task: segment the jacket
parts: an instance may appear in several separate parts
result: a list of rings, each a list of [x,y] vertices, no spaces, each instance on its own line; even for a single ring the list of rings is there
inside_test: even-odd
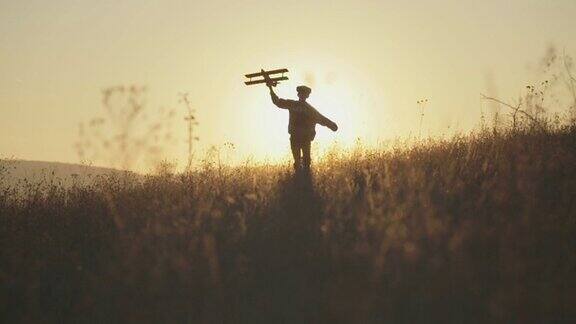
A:
[[[284,99],[279,98],[273,91],[271,94],[272,102],[279,108],[289,110],[289,118],[288,133],[295,137],[305,140],[313,140],[315,136],[315,125],[318,124],[333,129],[337,128],[336,124],[316,110],[315,108],[305,101],[301,101]]]

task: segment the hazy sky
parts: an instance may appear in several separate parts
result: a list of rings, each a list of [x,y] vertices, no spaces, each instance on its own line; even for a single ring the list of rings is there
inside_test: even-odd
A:
[[[551,43],[576,55],[576,0],[542,0],[336,1],[210,1],[142,0],[106,1],[54,0],[0,1],[0,156],[27,159],[74,162],[78,160],[74,147],[79,123],[102,114],[101,89],[119,84],[139,84],[148,86],[148,108],[171,107],[183,114],[184,110],[177,102],[179,92],[189,92],[200,122],[199,133],[201,147],[233,142],[236,156],[275,159],[288,153],[287,114],[271,105],[265,86],[244,86],[243,74],[266,68],[288,68],[290,80],[279,85],[276,92],[283,97],[295,97],[295,87],[303,82],[314,88],[309,102],[340,125],[337,134],[318,127],[317,147],[321,148],[336,140],[350,146],[357,137],[369,142],[417,133],[419,118],[415,100],[428,97],[430,101],[424,121],[423,133],[436,134],[451,130],[468,130],[478,125],[480,110],[479,93],[485,91],[488,75],[503,99],[515,99],[532,76],[527,65],[538,61]],[[173,130],[179,141],[171,151],[171,158],[185,159],[185,122],[179,116]]]

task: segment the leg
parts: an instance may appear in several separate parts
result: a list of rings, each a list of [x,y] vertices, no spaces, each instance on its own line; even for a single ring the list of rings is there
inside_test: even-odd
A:
[[[310,168],[311,160],[311,141],[309,140],[305,140],[307,141],[303,141],[301,145],[302,149],[303,161],[303,167],[308,169]]]
[[[292,136],[290,138],[290,142],[292,154],[294,159],[294,167],[295,169],[299,169],[301,164],[301,161],[300,146],[297,140]]]

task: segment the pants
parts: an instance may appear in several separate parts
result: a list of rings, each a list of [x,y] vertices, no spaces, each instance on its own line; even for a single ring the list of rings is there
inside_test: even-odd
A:
[[[305,168],[309,168],[311,161],[311,140],[298,138],[292,135],[290,138],[291,149],[294,160],[294,168],[300,168],[301,166]]]

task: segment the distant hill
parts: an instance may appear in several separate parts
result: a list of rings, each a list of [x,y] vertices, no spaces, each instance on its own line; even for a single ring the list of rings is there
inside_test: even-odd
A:
[[[11,186],[20,184],[25,180],[33,183],[37,183],[43,180],[59,182],[66,186],[71,185],[74,181],[78,182],[85,183],[98,176],[106,175],[119,174],[125,172],[120,170],[109,168],[58,162],[32,161],[22,160],[0,160],[0,180],[2,184]]]

